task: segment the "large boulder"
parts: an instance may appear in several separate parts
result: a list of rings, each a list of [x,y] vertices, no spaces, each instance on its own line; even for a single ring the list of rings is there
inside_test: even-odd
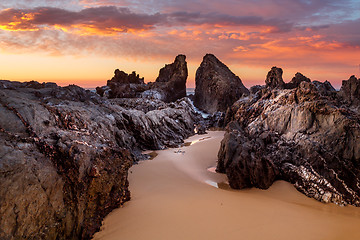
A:
[[[159,71],[159,75],[154,83],[149,83],[150,89],[155,90],[159,92],[163,95],[162,100],[166,102],[172,102],[177,100],[186,96],[186,81],[188,76],[188,72],[186,59],[186,55],[178,55],[175,59],[173,63],[167,64]]]
[[[194,105],[205,112],[209,113],[213,113],[218,111],[225,112],[227,108],[240,98],[249,94],[249,90],[244,86],[240,78],[233,73],[228,67],[211,54],[206,54],[200,66],[196,72],[196,78],[195,80],[196,84],[194,100]]]
[[[134,161],[142,157],[141,151],[147,149],[160,149],[181,144],[183,140],[194,133],[194,124],[202,118],[194,110],[191,102],[186,98],[167,104],[161,101],[152,101],[145,99],[104,99],[95,94],[74,85],[65,88],[36,83],[22,84],[0,81],[0,239],[89,239],[99,229],[102,219],[113,209],[118,207],[131,198],[128,188],[128,170]]]
[[[301,192],[322,202],[331,202],[343,205],[350,204],[360,207],[360,116],[359,112],[343,104],[342,99],[321,91],[315,84],[302,80],[298,87],[290,90],[284,90],[267,88],[257,92],[247,100],[240,99],[230,108],[225,119],[227,126],[227,131],[219,149],[217,170],[227,174],[231,187],[239,189],[253,187],[265,189],[271,186],[274,181],[280,179],[290,182]],[[343,89],[355,89],[348,86],[349,82],[344,82]],[[355,91],[350,91],[348,95],[356,95]],[[356,82],[354,78],[351,85],[356,87]]]

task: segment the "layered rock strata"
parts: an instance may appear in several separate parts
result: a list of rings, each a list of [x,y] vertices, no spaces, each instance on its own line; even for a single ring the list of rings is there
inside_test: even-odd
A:
[[[194,123],[201,117],[194,112],[191,102],[186,97],[170,104],[156,101],[150,103],[135,99],[123,100],[102,98],[95,94],[74,85],[62,88],[55,84],[23,83],[15,83],[0,80],[0,239],[90,239],[93,233],[98,230],[104,216],[130,199],[127,176],[129,168],[143,149],[162,149],[168,146],[175,146],[183,142],[183,139],[193,134]],[[136,109],[131,106],[137,105]]]
[[[227,131],[219,149],[217,170],[227,174],[231,187],[239,189],[253,187],[265,189],[271,186],[274,181],[280,179],[290,182],[301,192],[322,202],[331,202],[343,205],[350,204],[360,207],[360,115],[355,101],[359,96],[357,91],[359,80],[354,77],[344,82],[341,92],[334,93],[332,86],[328,83],[301,81],[298,87],[289,90],[281,89],[282,84],[279,74],[273,74],[272,78],[267,87],[259,90],[247,100],[243,99],[237,101],[229,110],[226,115]]]

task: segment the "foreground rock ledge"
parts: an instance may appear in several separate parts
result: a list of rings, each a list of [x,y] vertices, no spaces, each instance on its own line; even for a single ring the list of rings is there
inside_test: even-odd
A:
[[[217,171],[227,174],[231,187],[239,189],[251,187],[266,189],[271,186],[274,181],[280,179],[290,182],[301,192],[322,202],[331,202],[342,205],[350,204],[356,206],[360,206],[360,118],[358,101],[359,97],[360,81],[353,76],[347,81],[343,81],[343,86],[340,92],[334,92],[330,83],[310,82],[305,78],[297,88],[288,90],[274,89],[275,85],[283,87],[282,81],[276,81],[276,85],[270,83],[267,88],[261,88],[247,100],[243,99],[236,102],[228,111],[225,118],[227,123],[227,131],[221,145],[218,155]]]
[[[136,98],[130,99],[114,99],[108,100],[74,85],[62,88],[54,84],[40,84],[36,82],[22,83],[0,80],[0,239],[89,239],[99,229],[102,219],[113,209],[118,207],[131,198],[128,188],[128,170],[142,149],[162,149],[168,146],[175,146],[193,134],[193,126],[200,116],[194,112],[191,102],[186,97],[168,105],[162,101]]]

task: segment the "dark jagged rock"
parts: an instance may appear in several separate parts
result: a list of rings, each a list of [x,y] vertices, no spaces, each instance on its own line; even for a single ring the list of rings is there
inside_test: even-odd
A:
[[[16,83],[7,82],[7,87],[0,90],[0,239],[88,239],[99,229],[102,219],[112,210],[130,199],[127,176],[128,169],[144,149],[160,149],[181,144],[185,138],[193,134],[194,124],[201,118],[195,113],[190,101],[186,97],[170,104],[154,101],[150,103],[134,103],[135,99],[130,99],[127,105],[124,100],[114,99],[105,99],[76,86],[37,89],[20,86]],[[133,104],[138,104],[137,110],[131,108]]]
[[[104,86],[100,87],[96,87],[96,93],[102,97],[110,98],[110,92],[111,90],[109,86]]]
[[[6,89],[25,88],[31,88],[35,89],[50,88],[54,88],[58,87],[56,83],[48,82],[44,83],[46,82],[41,83],[34,81],[24,82],[20,82],[4,80],[0,80],[0,89]]]
[[[143,84],[110,84],[109,86],[111,90],[109,93],[109,98],[137,98],[142,96],[142,93],[148,89],[147,85]]]
[[[357,79],[354,75],[350,77],[349,80],[343,80],[342,85],[342,86],[339,92],[339,96],[345,101],[350,104],[356,105],[360,105],[360,79]]]
[[[167,64],[159,71],[159,75],[154,83],[149,83],[150,89],[156,90],[163,95],[162,100],[166,102],[172,102],[184,97],[186,97],[186,81],[188,76],[188,72],[186,60],[186,55],[178,55],[172,64]]]
[[[328,81],[322,82],[324,83],[315,80],[315,81],[312,82],[320,93],[321,95],[328,96],[335,96],[336,94],[336,89],[332,86],[330,82]]]
[[[137,110],[142,111],[146,113],[150,111],[156,110],[160,110],[165,108],[169,105],[164,102],[160,100],[156,99],[140,98],[133,98],[129,99],[123,98],[117,98],[119,99],[114,99],[110,102],[115,103],[120,106],[126,109],[131,110]]]
[[[274,66],[268,73],[265,82],[266,86],[272,89],[276,88],[279,89],[283,89],[285,86],[285,82],[284,82],[282,77],[283,73],[283,70]]]
[[[96,93],[102,97],[113,98],[140,98],[157,99],[166,102],[173,102],[186,96],[186,82],[188,74],[186,59],[185,55],[178,55],[172,64],[167,64],[164,68],[160,69],[159,74],[155,82],[151,82],[147,84],[144,83],[144,78],[140,78],[134,71],[131,75],[117,69],[115,71],[115,76],[107,82],[107,86],[99,87],[96,88]]]
[[[306,77],[302,74],[298,72],[297,72],[290,82],[285,84],[285,88],[287,89],[291,89],[296,88],[300,85],[300,83],[304,81],[307,82],[311,82],[311,80],[310,79]]]
[[[217,170],[227,174],[231,187],[238,188],[256,187],[266,189],[276,180],[280,179],[290,182],[301,192],[322,202],[331,202],[343,205],[350,204],[360,207],[360,112],[342,105],[341,99],[322,93],[314,83],[302,81],[297,88],[289,90],[269,89],[264,89],[251,96],[248,100],[240,99],[230,108],[225,118],[227,124],[227,131],[219,149]],[[346,89],[346,81],[342,89]]]
[[[110,80],[107,81],[107,86],[101,87],[96,88],[97,93],[101,96],[108,95],[108,98],[136,98],[141,96],[141,93],[148,89],[144,82],[144,78],[140,78],[139,75],[134,72],[128,74],[123,71],[116,69],[114,73],[114,77]]]
[[[233,73],[228,67],[211,54],[206,54],[200,66],[196,72],[196,84],[194,101],[194,105],[201,110],[208,113],[213,113],[219,111],[225,112],[227,108],[240,98],[249,94],[249,90],[244,86],[240,78]]]
[[[250,94],[255,94],[259,91],[265,88],[267,86],[256,85],[254,86],[252,86],[249,91],[250,91]]]
[[[222,129],[226,126],[224,125],[225,117],[225,113],[223,112],[216,112],[206,118],[205,119],[204,121],[207,128],[210,129]]]
[[[109,79],[107,86],[111,85],[111,83],[128,84],[144,84],[144,78],[140,78],[138,73],[137,75],[135,71],[134,71],[130,74],[125,73],[124,71],[119,71],[121,70],[117,69],[114,72],[114,76],[110,81]]]

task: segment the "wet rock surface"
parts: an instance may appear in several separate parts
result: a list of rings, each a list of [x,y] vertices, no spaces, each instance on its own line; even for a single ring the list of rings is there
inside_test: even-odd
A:
[[[111,210],[120,206],[130,199],[127,176],[129,167],[141,156],[140,151],[144,149],[162,149],[169,146],[175,146],[182,143],[183,139],[193,134],[194,125],[201,117],[194,112],[191,102],[186,97],[169,104],[159,101],[148,102],[143,99],[106,99],[74,85],[62,88],[52,84],[26,83],[14,83],[0,80],[0,239],[89,239],[99,228],[102,220]]]
[[[240,99],[229,109],[225,117],[225,124],[227,124],[227,131],[221,145],[218,155],[217,171],[227,174],[231,187],[239,189],[251,187],[266,189],[271,186],[274,181],[280,179],[290,182],[301,192],[308,196],[323,202],[331,202],[343,205],[349,204],[360,207],[360,115],[356,103],[358,78],[353,77],[343,83],[342,91],[334,94],[332,86],[326,83],[301,81],[298,87],[289,90],[285,89],[280,89],[282,84],[278,74],[273,73],[271,83],[277,84],[267,84],[268,88],[260,89],[248,99]]]
[[[194,105],[201,110],[208,113],[214,113],[219,111],[224,112],[236,101],[243,96],[249,95],[249,91],[243,84],[240,78],[233,73],[228,67],[211,54],[206,54],[200,66],[196,72],[196,84],[194,100]]]

